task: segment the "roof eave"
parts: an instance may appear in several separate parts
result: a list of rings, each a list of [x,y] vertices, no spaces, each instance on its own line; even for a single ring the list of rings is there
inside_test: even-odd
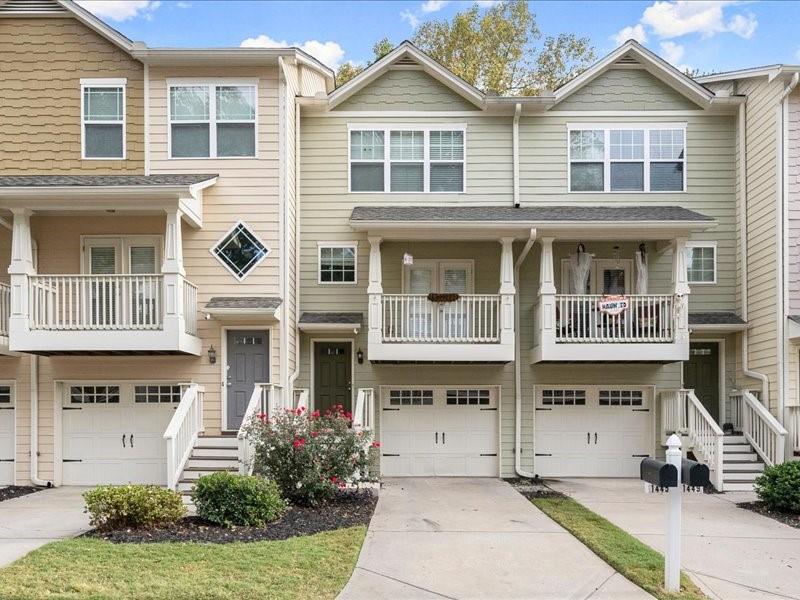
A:
[[[132,55],[136,44],[128,38],[108,25],[89,11],[85,9],[72,0],[55,0],[67,10],[79,21],[115,45]]]

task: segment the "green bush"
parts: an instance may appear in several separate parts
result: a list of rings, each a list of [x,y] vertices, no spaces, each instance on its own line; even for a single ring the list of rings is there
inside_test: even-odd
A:
[[[755,481],[755,490],[760,499],[771,509],[787,512],[800,513],[800,461],[791,461],[768,467]]]
[[[86,511],[90,516],[90,524],[100,530],[149,527],[173,523],[185,515],[186,509],[179,494],[172,490],[165,489],[155,485],[131,485],[115,486],[107,485],[97,487],[83,494],[86,504]]]
[[[234,526],[262,526],[277,519],[285,512],[287,505],[281,496],[277,485],[273,482],[257,476],[239,475],[226,472],[220,472],[200,477],[194,489],[192,496],[199,516],[213,523],[227,527]]]

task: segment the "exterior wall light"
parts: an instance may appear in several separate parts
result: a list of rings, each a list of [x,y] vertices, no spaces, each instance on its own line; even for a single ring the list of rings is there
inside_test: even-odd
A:
[[[217,359],[217,352],[215,348],[211,345],[208,350],[208,355],[209,363],[213,365],[214,364],[216,363]]]
[[[361,348],[360,347],[357,351],[356,355],[358,363],[359,364],[363,364],[364,358],[364,354]]]

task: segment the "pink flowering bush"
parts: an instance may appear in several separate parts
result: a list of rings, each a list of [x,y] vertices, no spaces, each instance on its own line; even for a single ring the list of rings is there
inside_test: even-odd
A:
[[[254,472],[275,481],[284,498],[295,504],[304,505],[316,505],[326,502],[341,488],[364,480],[367,476],[369,461],[370,434],[352,429],[352,415],[338,405],[322,415],[318,410],[310,413],[304,409],[293,410],[288,409],[270,418],[262,413],[245,428],[246,434],[255,447]]]

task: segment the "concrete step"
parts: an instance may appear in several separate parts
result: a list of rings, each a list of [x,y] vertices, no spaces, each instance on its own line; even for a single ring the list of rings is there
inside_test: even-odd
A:
[[[753,482],[760,474],[760,472],[732,472],[727,475],[723,466],[723,482],[727,484],[729,482],[738,482],[742,483],[749,482]]]
[[[723,473],[755,472],[758,473],[763,472],[765,466],[762,462],[744,461],[729,461],[725,460],[723,463]]]
[[[222,456],[232,458],[238,458],[238,449],[235,447],[213,446],[204,446],[200,445],[193,448],[192,457],[211,457]]]
[[[752,450],[751,446],[747,443],[739,444],[741,443],[734,443],[730,444],[723,444],[723,450],[726,455],[728,452],[737,453],[751,452]]]
[[[190,493],[193,489],[195,484],[195,480],[187,480],[183,479],[178,482],[177,491],[182,494],[186,494]]]
[[[723,445],[736,444],[746,444],[748,443],[744,435],[726,434],[723,439]]]
[[[204,475],[207,475],[216,472],[238,472],[238,468],[222,467],[190,467],[184,469],[182,481],[187,480],[195,481]]]
[[[222,456],[204,457],[197,457],[191,456],[186,463],[186,468],[208,468],[225,467],[228,469],[238,469],[238,459],[235,457]]]
[[[758,455],[754,452],[750,451],[746,452],[729,452],[727,449],[723,451],[723,461],[729,461],[740,462],[744,461],[753,462],[757,462],[759,459]]]
[[[724,481],[724,491],[727,492],[741,491],[744,492],[752,492],[754,488],[752,483],[746,482],[734,482]]]
[[[238,441],[236,436],[206,436],[204,435],[199,437],[196,446],[199,447],[215,447],[238,448]]]

